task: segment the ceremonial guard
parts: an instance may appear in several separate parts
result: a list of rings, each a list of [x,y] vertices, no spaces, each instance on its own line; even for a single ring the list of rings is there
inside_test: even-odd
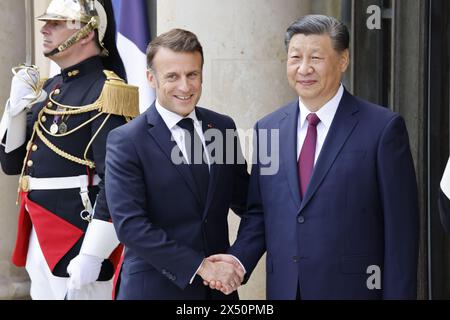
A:
[[[37,18],[46,24],[42,27],[44,55],[61,66],[61,73],[41,84],[37,67],[24,65],[13,69],[14,76],[12,81],[10,98],[7,103],[0,128],[1,140],[0,161],[4,172],[11,175],[20,174],[19,191],[19,203],[20,207],[17,239],[12,259],[15,266],[25,266],[31,280],[30,294],[33,299],[111,299],[112,278],[120,253],[117,247],[119,243],[111,222],[104,191],[104,163],[107,134],[113,129],[125,123],[138,114],[138,88],[125,84],[125,71],[115,45],[115,27],[110,0],[52,0],[45,13]]]

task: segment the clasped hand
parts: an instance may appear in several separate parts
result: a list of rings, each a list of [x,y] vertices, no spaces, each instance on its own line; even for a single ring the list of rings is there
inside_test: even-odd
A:
[[[12,117],[16,116],[27,107],[30,108],[33,104],[44,101],[47,96],[46,92],[39,87],[39,77],[40,79],[39,71],[36,67],[23,65],[13,68],[14,76],[12,80],[9,101],[10,101],[9,112]]]
[[[198,273],[204,281],[204,284],[212,289],[220,290],[224,294],[228,295],[235,291],[240,286],[243,281],[244,275],[245,272],[239,262],[233,256],[226,254],[216,254],[218,255],[213,255],[205,259],[200,268]]]

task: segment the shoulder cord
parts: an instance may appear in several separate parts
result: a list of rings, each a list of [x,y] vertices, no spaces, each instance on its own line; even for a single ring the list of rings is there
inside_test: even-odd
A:
[[[107,115],[102,123],[93,136],[89,142],[85,150],[84,154],[84,158],[87,159],[87,154],[88,150],[91,146],[93,142],[103,127],[104,127],[106,123],[109,119],[111,115],[112,114],[107,114]],[[100,115],[105,113],[100,113],[94,117],[92,118],[96,118]]]
[[[86,159],[82,159],[74,156],[60,149],[53,144],[46,138],[42,132],[38,127],[38,126],[37,122],[34,127],[34,129],[36,132],[38,136],[47,147],[60,156],[66,159],[74,162],[79,164],[87,166],[91,168],[95,168],[95,164],[93,161]]]

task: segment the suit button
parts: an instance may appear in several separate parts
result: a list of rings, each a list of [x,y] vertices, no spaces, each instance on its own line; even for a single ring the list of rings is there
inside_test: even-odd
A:
[[[299,257],[297,256],[293,256],[292,259],[294,263],[298,263],[299,261]]]
[[[28,160],[27,165],[28,167],[32,167],[33,165],[33,161],[32,160]]]
[[[31,151],[35,151],[34,152],[38,150],[38,146],[37,145],[33,145],[31,149],[33,150]]]
[[[299,215],[297,219],[297,221],[299,224],[303,224],[305,221],[305,219],[303,215]]]

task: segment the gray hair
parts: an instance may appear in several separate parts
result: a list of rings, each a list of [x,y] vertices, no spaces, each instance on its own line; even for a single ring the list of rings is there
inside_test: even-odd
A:
[[[321,35],[328,34],[331,38],[333,47],[337,52],[341,52],[349,48],[349,33],[347,27],[339,20],[333,17],[322,15],[306,15],[293,22],[288,28],[285,35],[285,41],[286,49],[288,49],[292,37],[297,34],[302,34],[306,36],[311,35]]]

